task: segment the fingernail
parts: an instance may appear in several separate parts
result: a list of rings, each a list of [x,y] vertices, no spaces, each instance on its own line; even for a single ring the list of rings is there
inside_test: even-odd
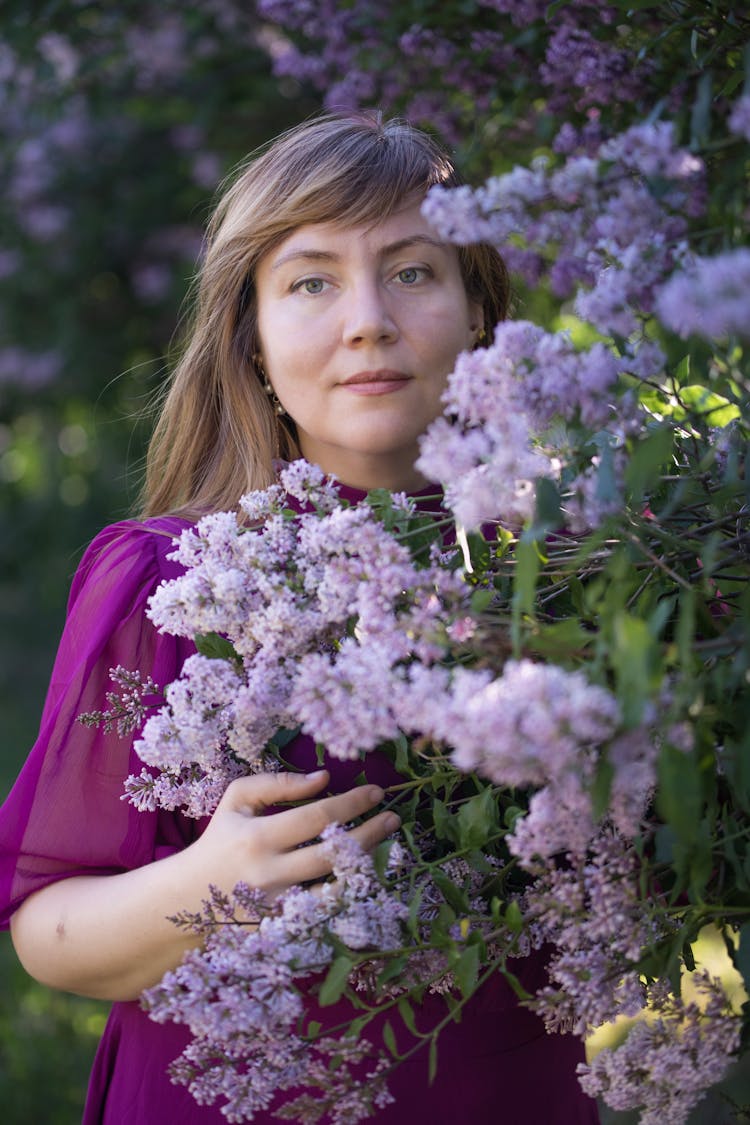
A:
[[[372,802],[376,803],[380,801],[384,798],[384,793],[383,789],[378,786],[371,786],[369,792],[369,796]]]
[[[305,777],[306,780],[316,780],[321,778],[327,771],[323,769],[320,769],[306,774]]]
[[[384,825],[387,832],[393,832],[401,825],[401,819],[396,813],[388,813],[384,819]]]

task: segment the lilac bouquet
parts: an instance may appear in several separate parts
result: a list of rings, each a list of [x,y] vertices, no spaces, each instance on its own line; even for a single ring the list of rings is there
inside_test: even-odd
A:
[[[202,914],[177,918],[206,941],[144,998],[153,1019],[185,1022],[194,1038],[173,1071],[202,1103],[221,1099],[229,1121],[249,1121],[281,1092],[294,1091],[279,1115],[302,1121],[360,1122],[389,1102],[389,1075],[413,1051],[423,1050],[434,1072],[440,1034],[485,983],[501,974],[548,1027],[585,1037],[601,1023],[650,1011],[618,1048],[606,1048],[579,1071],[583,1089],[617,1109],[638,1109],[645,1124],[681,1123],[741,1048],[749,1013],[733,1010],[720,982],[696,966],[695,942],[706,923],[719,928],[735,966],[750,980],[750,777],[746,764],[749,697],[747,423],[748,251],[741,246],[706,255],[692,248],[689,219],[702,211],[706,168],[697,154],[679,146],[668,122],[640,124],[580,151],[494,177],[483,188],[429,193],[424,211],[445,239],[494,241],[529,279],[542,279],[576,311],[554,332],[522,318],[498,325],[490,346],[459,357],[444,394],[445,410],[423,436],[418,468],[439,489],[429,511],[408,496],[376,491],[355,503],[305,461],[284,467],[277,484],[185,530],[174,548],[185,574],[159,587],[149,610],[158,629],[195,639],[197,652],[147,715],[136,746],[145,768],[126,787],[136,805],[209,815],[233,777],[290,765],[284,749],[300,730],[332,759],[366,768],[369,754],[386,756],[395,775],[386,797],[403,819],[400,833],[367,856],[338,825],[324,839],[336,878],[319,888],[296,887],[272,903],[245,886],[213,895]],[[544,949],[549,983],[531,993],[522,985],[524,958]],[[119,671],[128,701],[117,705],[142,720],[136,676]],[[414,1015],[427,999],[442,1005],[428,1028]],[[729,122],[735,138],[747,128],[740,98]],[[693,1000],[682,996],[683,975],[692,975]]]
[[[676,980],[701,926],[712,917],[733,933],[736,919],[720,906],[732,879],[714,867],[723,829],[734,841],[745,838],[729,787],[741,768],[730,720],[715,711],[727,663],[737,659],[736,596],[723,582],[720,595],[710,574],[697,589],[692,578],[712,534],[720,568],[740,563],[746,535],[738,524],[737,427],[710,432],[697,493],[676,504],[669,462],[685,457],[686,417],[653,425],[653,400],[639,395],[606,348],[576,349],[569,338],[518,322],[500,326],[490,349],[460,357],[446,393],[446,414],[424,435],[421,468],[444,481],[444,499],[427,514],[405,495],[376,492],[349,504],[317,468],[300,460],[282,470],[278,485],[243,497],[240,513],[209,514],[181,535],[173,556],[186,571],[155,591],[149,614],[159,629],[196,639],[197,651],[144,724],[136,746],[145,770],[126,785],[135,804],[209,815],[234,776],[285,765],[284,745],[299,728],[336,760],[363,760],[376,749],[390,758],[400,779],[387,793],[403,821],[399,836],[366,855],[336,826],[324,838],[336,877],[321,889],[294,888],[271,904],[246,886],[213,897],[202,915],[177,918],[207,940],[144,998],[153,1019],[186,1022],[194,1039],[173,1070],[201,1102],[222,1098],[229,1121],[249,1120],[282,1090],[305,1091],[278,1111],[305,1122],[328,1112],[339,1122],[364,1120],[389,1100],[387,1076],[405,1055],[397,1029],[407,1027],[436,1064],[439,1034],[488,978],[502,972],[548,1027],[585,1036],[598,1024],[651,1006],[657,1018],[580,1070],[582,1085],[617,1108],[643,1107],[643,1122],[682,1121],[740,1044],[741,1023],[716,979],[696,975],[704,1007],[682,1001]],[[549,952],[549,985],[530,996],[517,979],[518,960],[543,945]],[[444,997],[444,1015],[430,1030],[417,1031],[414,1008],[427,993]],[[334,1033],[316,1017],[345,998],[349,1004]],[[690,425],[707,425],[697,410]]]

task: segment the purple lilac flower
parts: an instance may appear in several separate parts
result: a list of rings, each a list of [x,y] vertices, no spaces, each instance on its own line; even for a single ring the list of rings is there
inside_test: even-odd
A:
[[[459,769],[469,772],[476,771],[497,784],[511,787],[540,786],[576,767],[586,757],[586,750],[608,741],[619,722],[619,710],[616,700],[607,690],[591,684],[581,672],[568,672],[557,666],[522,660],[507,662],[498,678],[485,671],[458,668],[453,677],[450,700],[435,729],[435,735],[453,747],[453,760]]]
[[[136,748],[145,763],[169,774],[169,779],[157,786],[149,776],[130,780],[128,792],[140,804],[167,797],[172,808],[179,794],[188,794],[191,809],[196,808],[196,791],[202,778],[214,801],[240,758],[247,770],[262,768],[266,746],[278,728],[301,725],[336,756],[351,758],[400,733],[392,701],[408,660],[437,661],[451,643],[448,630],[458,620],[465,635],[470,592],[460,575],[435,564],[416,567],[407,548],[387,532],[368,503],[344,507],[318,469],[300,462],[282,472],[282,482],[312,509],[283,515],[284,487],[276,486],[244,498],[241,506],[257,521],[254,527],[242,526],[232,512],[206,516],[180,536],[173,556],[187,568],[185,574],[161,585],[152,597],[149,612],[157,627],[181,635],[220,633],[234,645],[238,662],[192,657],[178,680],[168,688],[166,705],[149,719]],[[345,636],[355,620],[356,636]]]
[[[33,390],[46,386],[60,374],[63,364],[62,356],[57,351],[31,352],[17,346],[10,346],[0,349],[0,384],[14,384]]]
[[[384,1066],[369,1042],[323,1036],[310,1040],[300,1035],[299,1022],[305,1011],[299,981],[328,970],[336,951],[329,934],[359,950],[385,951],[401,947],[408,907],[386,892],[375,877],[373,861],[340,826],[330,825],[321,838],[332,864],[334,880],[324,885],[320,894],[292,887],[272,907],[241,885],[228,897],[215,890],[200,919],[190,919],[190,929],[207,934],[205,948],[188,952],[181,965],[143,995],[150,1017],[159,1022],[171,1020],[188,1024],[194,1039],[170,1070],[174,1079],[187,1085],[200,1105],[225,1100],[222,1110],[229,1121],[243,1121],[270,1107],[277,1093],[288,1089],[319,1090],[304,1096],[322,1111],[329,1109],[340,1125],[361,1120],[391,1099],[384,1084]],[[335,1068],[329,1069],[333,1058],[340,1060]]]
[[[656,312],[666,326],[683,338],[695,334],[712,340],[734,334],[745,337],[750,334],[750,249],[740,248],[709,258],[694,257],[681,271],[675,274],[662,286],[656,301]]]
[[[480,0],[481,6],[493,9],[499,13],[509,15],[516,26],[525,27],[543,18],[548,6],[545,0]]]
[[[577,151],[580,138],[569,135],[562,145],[569,158],[555,167],[545,158],[536,158],[530,168],[518,168],[490,180],[476,191],[431,189],[423,208],[425,216],[444,238],[460,243],[482,240],[492,241],[504,253],[510,267],[519,269],[534,282],[546,272],[556,296],[576,295],[577,312],[601,332],[627,338],[639,328],[643,317],[653,314],[656,291],[683,256],[688,215],[699,214],[705,205],[704,166],[696,156],[676,145],[674,127],[668,122],[635,126],[583,153]],[[649,176],[658,182],[659,192],[651,191]]]
[[[750,94],[743,94],[734,104],[728,120],[728,125],[730,132],[745,139],[750,142]]]
[[[557,454],[551,434],[554,421],[579,417],[585,426],[603,427],[613,419],[612,395],[621,363],[601,342],[578,352],[566,333],[549,334],[529,322],[517,321],[498,325],[493,346],[459,356],[444,395],[446,413],[455,420],[450,424],[444,416],[431,425],[422,439],[418,467],[425,476],[443,483],[446,502],[462,525],[472,529],[492,519],[516,527],[533,514],[535,500],[534,483],[537,478],[557,476]]]
[[[325,745],[329,753],[340,759],[357,759],[362,751],[372,750],[380,743],[398,736],[400,729],[392,710],[393,688],[393,670],[389,663],[384,664],[378,648],[360,646],[351,638],[345,638],[334,661],[323,653],[306,656],[296,680],[290,706],[306,732]]]
[[[615,101],[635,101],[642,89],[645,66],[635,64],[629,52],[610,43],[598,40],[583,27],[564,17],[549,40],[544,61],[540,68],[540,78],[552,91],[550,105],[553,110],[562,110],[568,106],[571,88],[580,92],[575,103],[576,108],[584,109],[592,105],[606,106]]]
[[[658,936],[642,909],[638,886],[638,863],[632,847],[608,829],[590,839],[586,850],[567,854],[564,863],[546,862],[537,866],[537,878],[524,894],[522,911],[532,924],[538,941],[549,943],[555,949],[548,966],[550,985],[538,992],[533,1005],[551,1031],[562,1026],[582,1036],[601,1023],[622,1015],[636,1015],[643,1006],[646,991],[634,966],[644,945]]]
[[[589,1064],[578,1064],[581,1086],[591,1097],[601,1097],[615,1110],[641,1109],[641,1125],[684,1125],[690,1112],[700,1101],[708,1088],[723,1078],[740,1043],[741,1020],[733,1011],[720,981],[703,972],[693,974],[693,981],[702,1003],[685,1001],[674,995],[667,997],[668,987],[664,981],[651,988],[651,999],[655,1014],[635,1024],[620,1047],[603,1049]]]

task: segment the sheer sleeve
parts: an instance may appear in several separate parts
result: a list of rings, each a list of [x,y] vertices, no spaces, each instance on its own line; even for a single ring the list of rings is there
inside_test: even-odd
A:
[[[174,679],[193,647],[187,640],[159,634],[145,616],[146,601],[161,579],[179,574],[179,567],[166,558],[173,538],[185,527],[184,521],[170,518],[142,522],[128,521],[107,528],[97,536],[84,555],[72,585],[66,621],[42,717],[39,736],[0,814],[0,923],[6,927],[11,914],[29,894],[54,881],[75,875],[116,873],[142,865],[184,847],[196,836],[197,824],[175,813],[138,811],[122,797],[125,777],[143,768],[132,749],[133,738],[83,726],[76,718],[83,712],[106,709],[105,693],[111,689],[109,670],[118,665],[150,675],[160,687]]]

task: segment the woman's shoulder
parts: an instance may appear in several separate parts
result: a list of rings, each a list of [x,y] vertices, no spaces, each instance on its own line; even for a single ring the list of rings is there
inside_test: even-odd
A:
[[[146,578],[156,581],[172,578],[183,572],[183,568],[170,557],[175,548],[175,541],[184,530],[192,526],[192,521],[186,518],[168,515],[141,519],[125,519],[105,526],[94,538],[84,552],[71,587],[71,597],[73,601],[81,587],[115,574],[125,581],[128,576],[139,582]]]

